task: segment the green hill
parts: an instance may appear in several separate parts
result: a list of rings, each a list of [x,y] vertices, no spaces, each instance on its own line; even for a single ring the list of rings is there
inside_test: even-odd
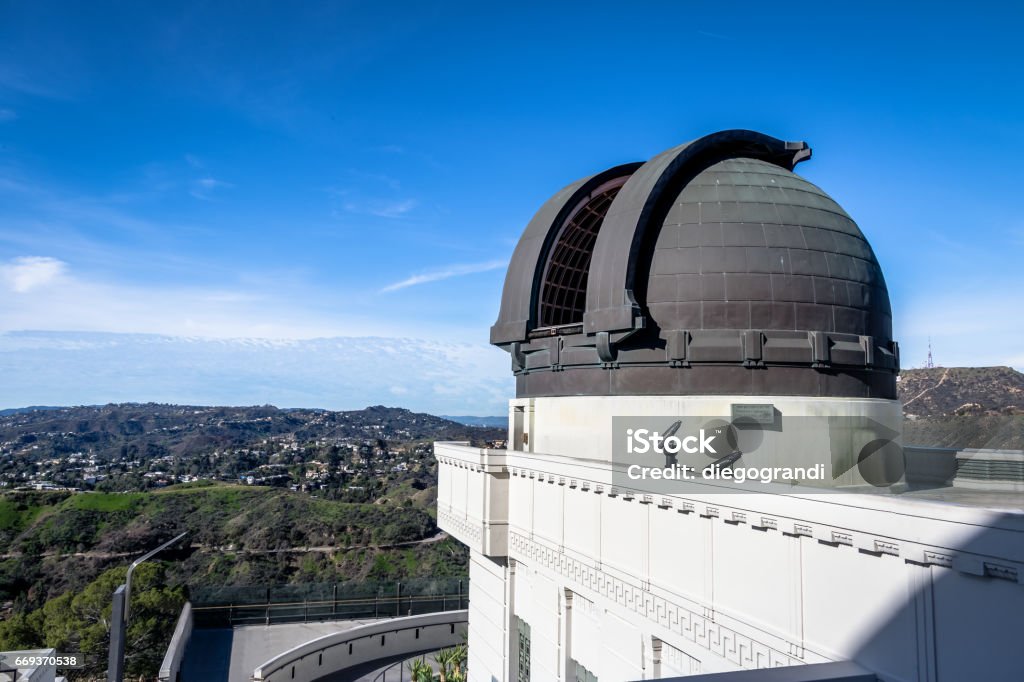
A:
[[[167,571],[173,583],[191,587],[398,578],[465,573],[464,552],[439,534],[431,514],[412,503],[339,503],[284,489],[218,484],[195,487],[174,487],[147,493],[14,492],[0,495],[0,602],[9,601],[16,610],[40,606],[46,599],[81,588],[108,567],[126,564],[143,550],[157,545],[187,530],[188,547],[175,556]]]

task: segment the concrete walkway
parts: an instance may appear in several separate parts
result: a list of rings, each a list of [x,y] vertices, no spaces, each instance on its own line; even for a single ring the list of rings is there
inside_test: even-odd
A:
[[[227,629],[195,629],[186,650],[182,668],[182,682],[249,682],[255,668],[278,654],[315,638],[373,622],[373,619],[307,623],[243,626]]]

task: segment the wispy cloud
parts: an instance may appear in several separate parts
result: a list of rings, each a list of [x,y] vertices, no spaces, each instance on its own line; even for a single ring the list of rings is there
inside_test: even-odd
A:
[[[0,123],[12,121],[18,118],[16,112],[10,109],[4,108],[0,108]]]
[[[39,69],[40,73],[29,74],[23,71],[16,70],[9,65],[0,65],[0,88],[36,97],[51,99],[68,99],[68,94],[65,87],[55,87],[51,84],[65,79],[50,72],[46,69]]]
[[[190,193],[193,197],[203,200],[210,200],[215,191],[222,188],[230,188],[235,186],[231,183],[207,176],[193,181]]]
[[[489,344],[388,337],[335,337],[300,341],[259,338],[211,339],[162,335],[49,332],[0,333],[0,408],[40,404],[91,404],[122,401],[225,405],[276,404],[280,406],[352,409],[372,404],[393,404],[437,414],[503,414],[514,389],[506,354]]]
[[[343,212],[348,214],[367,215],[384,218],[402,218],[414,211],[420,204],[416,198],[408,196],[401,196],[401,181],[386,174],[350,169],[345,172],[349,177],[344,185],[327,187],[325,191],[336,201],[334,213],[337,217]],[[359,187],[367,184],[371,187]]]
[[[389,175],[381,173],[370,172],[354,169],[348,169],[347,174],[353,178],[360,180],[366,180],[386,186],[392,190],[399,190],[402,182],[398,179]],[[331,190],[340,195],[344,196],[348,192],[345,190]]]
[[[342,190],[330,189],[330,193],[343,199],[340,208],[344,213],[360,215],[367,215],[392,219],[404,217],[418,207],[419,203],[416,199],[411,198],[393,199],[367,199],[356,197],[348,190]],[[340,212],[335,211],[335,216]]]
[[[19,294],[24,294],[38,288],[53,283],[61,277],[66,271],[66,264],[58,259],[47,257],[26,256],[15,258],[8,262],[0,264],[0,279],[10,291]]]
[[[220,285],[216,286],[141,284],[105,280],[76,270],[73,265],[56,258],[44,256],[20,256],[0,263],[0,332],[30,329],[58,331],[62,330],[107,331],[125,333],[152,333],[219,338],[242,336],[285,338],[311,338],[336,335],[346,329],[358,329],[366,333],[389,334],[395,331],[356,316],[325,315],[314,307],[296,307],[292,295],[264,287]]]
[[[4,219],[0,222],[0,240],[13,241],[29,240],[33,235],[23,233],[24,240],[11,239],[11,232],[25,232],[23,228],[13,229],[16,222],[29,216],[36,225],[44,222],[71,225],[97,224],[135,234],[154,234],[160,231],[160,226],[122,209],[124,197],[81,194],[60,186],[47,185],[21,176],[7,168],[0,168],[0,194],[10,195],[15,201],[9,201],[0,214]]]
[[[418,202],[414,199],[406,199],[390,202],[375,202],[365,206],[354,212],[364,212],[378,217],[393,218],[401,217],[413,210],[418,206]]]
[[[1008,365],[1024,369],[1024,357],[1020,350],[1020,340],[1024,334],[1024,318],[1006,312],[1018,309],[1017,287],[992,282],[990,287],[971,292],[951,292],[937,291],[928,296],[910,301],[901,315],[896,315],[895,335],[900,344],[902,363],[906,368],[921,366],[927,354],[929,339],[934,350],[936,362],[944,366],[975,366]]]
[[[508,261],[498,260],[493,260],[480,263],[471,264],[453,265],[443,268],[414,275],[402,280],[391,284],[381,289],[381,293],[387,293],[422,284],[439,281],[461,276],[490,271],[506,267]]]

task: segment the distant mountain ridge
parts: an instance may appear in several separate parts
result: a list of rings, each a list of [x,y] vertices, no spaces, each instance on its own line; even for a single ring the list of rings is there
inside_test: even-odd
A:
[[[966,367],[914,369],[902,371],[898,385],[899,397],[903,401],[905,414],[920,417],[979,414],[1024,414],[1024,374],[1010,367]]]
[[[36,331],[0,333],[0,409],[28,405],[88,405],[145,401],[174,404],[315,406],[339,411],[374,404],[400,404],[418,412],[436,414],[502,414],[514,389],[514,379],[508,369],[507,353],[482,342],[356,336],[308,339],[214,338],[175,337],[166,335]]]
[[[499,428],[507,427],[508,421],[508,416],[458,416],[442,415],[443,418],[462,424],[470,426],[483,426]]]
[[[40,411],[49,411],[65,409],[59,406],[28,406],[26,407],[11,408],[5,409],[0,409],[0,417],[5,416],[31,412]]]
[[[197,406],[150,403],[122,403],[97,406],[64,407],[41,410],[22,409],[0,416],[0,442],[36,445],[38,457],[60,456],[78,451],[92,452],[103,460],[122,456],[122,447],[173,455],[187,455],[251,443],[261,438],[291,434],[300,441],[339,438],[381,439],[389,441],[442,440],[471,440],[501,438],[504,432],[493,428],[461,424],[438,416],[378,405],[351,411],[333,411],[318,409],[280,409],[271,405],[245,407]]]

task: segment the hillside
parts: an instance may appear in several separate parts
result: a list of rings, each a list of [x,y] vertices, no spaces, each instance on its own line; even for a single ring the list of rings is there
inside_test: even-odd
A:
[[[464,570],[461,551],[444,548],[444,561],[434,560],[436,471],[430,443],[437,439],[475,440],[504,436],[503,430],[467,426],[435,416],[380,406],[355,411],[283,410],[273,407],[203,407],[151,404],[122,404],[22,411],[0,417],[0,499],[0,601],[19,611],[65,592],[78,590],[109,566],[187,530],[191,549],[174,579],[190,586],[397,578]],[[397,544],[406,548],[393,556],[389,553]]]
[[[85,450],[104,459],[121,456],[123,447],[131,446],[141,452],[156,450],[172,456],[194,454],[198,448],[222,448],[249,443],[253,440],[288,434],[298,440],[363,438],[399,441],[500,437],[501,433],[477,429],[443,418],[399,408],[372,406],[362,410],[337,412],[305,409],[284,410],[271,406],[237,407],[213,407],[127,403],[96,406],[28,409],[0,415],[0,441],[30,443],[42,448],[41,457]]]
[[[1024,374],[1009,367],[953,368],[939,368],[903,370],[898,384],[899,396],[904,404],[904,444],[957,448],[1024,449]]]
[[[397,503],[386,497],[374,504],[336,503],[291,490],[204,482],[141,493],[51,492],[7,492],[0,495],[0,650],[49,646],[86,654],[85,678],[97,679],[104,669],[107,638],[106,626],[94,616],[109,608],[111,591],[123,580],[126,567],[145,548],[151,548],[187,530],[184,546],[166,551],[142,569],[138,592],[133,588],[133,602],[139,610],[134,635],[141,642],[128,668],[151,680],[182,604],[188,596],[232,586],[365,581],[390,584],[397,580],[466,575],[466,549],[439,532],[430,513],[414,502]]]
[[[1024,375],[1011,367],[949,368],[939,368],[902,370],[898,385],[899,395],[904,404],[904,413],[922,417],[930,417],[960,414],[1024,414]]]
[[[332,502],[289,490],[233,485],[216,484],[197,486],[177,486],[146,493],[85,493],[41,492],[5,493],[0,498],[0,601],[13,601],[17,611],[38,606],[51,597],[80,589],[107,567],[123,565],[145,548],[156,546],[186,530],[188,549],[177,553],[168,569],[169,583],[189,587],[376,579],[387,580],[418,576],[459,574],[465,570],[462,550],[439,534],[433,519],[421,506],[398,504],[360,504]]]
[[[297,487],[310,491],[321,491],[331,499],[353,502],[372,501],[382,474],[421,470],[425,488],[430,486],[433,467],[430,444],[436,440],[466,440],[481,443],[505,436],[504,429],[464,425],[444,418],[376,405],[359,411],[285,410],[270,406],[246,407],[199,407],[150,403],[22,410],[0,416],[0,489],[95,489],[103,491],[139,491],[197,479]]]
[[[210,407],[129,403],[98,406],[9,410],[0,416],[0,650],[44,646],[87,652],[92,672],[102,671],[104,632],[93,629],[87,616],[109,602],[109,594],[132,558],[187,530],[187,545],[163,554],[155,565],[153,601],[164,605],[145,634],[161,652],[182,600],[191,595],[237,586],[351,582],[377,582],[466,575],[466,549],[438,531],[435,521],[437,470],[430,443],[441,438],[482,443],[504,436],[504,429],[467,426],[439,417],[379,405],[356,411],[286,410],[273,407]],[[138,672],[151,675],[160,658],[136,662]]]

